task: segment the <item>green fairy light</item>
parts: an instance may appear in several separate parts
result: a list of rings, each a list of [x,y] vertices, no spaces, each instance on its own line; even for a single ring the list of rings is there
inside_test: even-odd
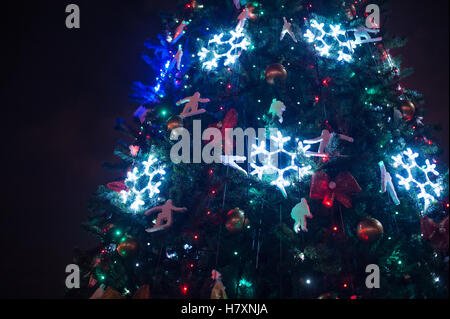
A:
[[[248,288],[252,286],[252,283],[243,278],[239,281],[239,286],[240,286]]]

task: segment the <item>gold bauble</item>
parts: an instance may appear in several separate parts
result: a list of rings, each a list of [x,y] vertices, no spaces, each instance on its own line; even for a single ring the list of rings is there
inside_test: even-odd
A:
[[[382,224],[377,220],[372,218],[368,218],[365,220],[360,222],[357,227],[357,235],[359,239],[360,240],[366,242],[372,242],[378,239],[382,236],[384,231],[383,228]]]
[[[245,218],[245,214],[244,211],[240,210],[239,208],[235,208],[235,209],[229,211],[226,217],[226,220],[225,225],[227,230],[232,233],[237,233],[241,231],[248,223],[248,219]]]
[[[276,79],[277,80],[284,82],[286,80],[287,76],[287,72],[285,68],[282,64],[278,63],[277,63],[269,65],[266,69],[265,74],[266,81],[270,84],[274,84]]]
[[[407,121],[411,121],[414,117],[416,109],[414,104],[410,101],[403,101],[403,103],[401,107],[401,111],[403,115],[403,116]]]

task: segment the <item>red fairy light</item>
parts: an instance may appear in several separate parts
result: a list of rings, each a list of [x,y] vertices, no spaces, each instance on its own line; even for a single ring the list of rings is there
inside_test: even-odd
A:
[[[319,96],[316,96],[315,98],[315,102],[318,103],[320,99]]]
[[[194,235],[194,239],[198,239],[198,235]]]
[[[185,294],[187,294],[188,290],[188,288],[185,284],[182,288],[182,292]]]
[[[336,227],[335,225],[333,228],[334,231],[337,231],[338,229],[337,225]]]

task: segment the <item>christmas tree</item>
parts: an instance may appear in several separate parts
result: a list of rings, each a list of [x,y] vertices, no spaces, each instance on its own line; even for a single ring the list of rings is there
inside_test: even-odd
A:
[[[448,169],[437,160],[441,151],[434,137],[434,128],[423,124],[424,100],[421,94],[402,87],[402,79],[410,74],[390,52],[405,41],[389,36],[380,23],[379,12],[386,4],[371,5],[366,1],[196,0],[180,2],[178,13],[162,15],[164,30],[156,41],[145,43],[146,51],[143,57],[156,74],[153,83],[134,83],[132,98],[137,107],[131,120],[118,120],[115,128],[126,134],[115,150],[118,161],[105,167],[117,170],[117,179],[101,185],[90,203],[91,214],[84,228],[98,238],[101,245],[88,252],[79,252],[74,260],[82,269],[82,289],[68,292],[68,296],[87,298],[393,298],[448,298]],[[233,128],[241,138],[228,135]]]

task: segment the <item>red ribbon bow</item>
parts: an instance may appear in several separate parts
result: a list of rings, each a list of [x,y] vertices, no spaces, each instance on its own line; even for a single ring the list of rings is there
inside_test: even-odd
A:
[[[421,218],[420,222],[421,226],[421,232],[423,239],[431,241],[431,246],[435,249],[441,251],[448,251],[449,245],[449,218],[448,216],[439,223],[435,223],[431,218],[427,217]]]
[[[328,207],[332,206],[335,199],[347,208],[353,207],[350,195],[362,192],[361,188],[353,176],[348,172],[339,173],[333,182],[326,172],[317,172],[313,175],[310,190],[310,199],[323,199],[323,204]]]

